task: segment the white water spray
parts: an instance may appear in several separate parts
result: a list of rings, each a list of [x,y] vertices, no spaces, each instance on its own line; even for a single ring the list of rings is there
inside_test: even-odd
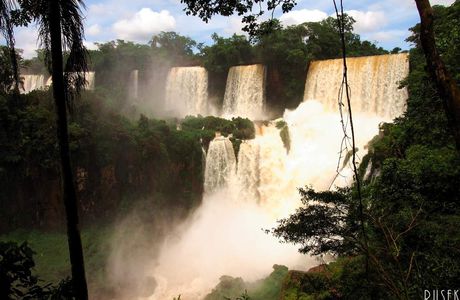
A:
[[[138,75],[139,71],[138,70],[134,70],[130,72],[129,81],[128,94],[132,99],[136,100],[138,97]]]

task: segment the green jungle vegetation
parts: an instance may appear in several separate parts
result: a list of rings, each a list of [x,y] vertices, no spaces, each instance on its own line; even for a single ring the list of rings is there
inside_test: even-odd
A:
[[[251,40],[237,35],[227,38],[213,36],[214,44],[206,46],[173,32],[166,32],[154,37],[148,46],[120,40],[101,44],[98,51],[90,51],[91,67],[98,74],[95,92],[85,91],[74,105],[69,124],[72,157],[84,227],[82,233],[90,289],[100,289],[109,296],[112,288],[104,285],[104,264],[111,246],[111,226],[133,209],[157,236],[164,234],[156,225],[159,219],[173,220],[187,215],[200,204],[203,190],[202,147],[206,148],[217,130],[234,136],[233,142],[254,137],[254,125],[247,119],[226,120],[214,117],[187,117],[183,120],[162,120],[143,114],[143,110],[129,102],[123,81],[131,70],[139,69],[142,74],[165,72],[170,66],[203,65],[211,72],[210,93],[221,101],[228,67],[239,64],[262,63],[268,65],[267,86],[268,103],[275,112],[294,107],[300,102],[308,64],[311,60],[339,57],[341,52],[334,19],[330,18],[323,21],[299,26],[282,27],[279,22],[272,33],[260,35]],[[424,289],[460,288],[460,198],[460,157],[448,128],[441,100],[428,74],[419,39],[420,25],[411,27],[410,74],[402,84],[409,89],[407,112],[390,124],[382,124],[380,132],[369,144],[369,152],[361,165],[366,240],[362,241],[356,186],[336,191],[316,191],[307,186],[299,191],[304,205],[289,218],[282,220],[269,232],[284,241],[300,244],[300,252],[312,254],[334,254],[338,259],[308,272],[297,272],[275,264],[273,273],[260,282],[248,283],[225,275],[205,299],[418,299]],[[65,298],[70,273],[60,197],[54,115],[50,91],[36,91],[16,98],[8,93],[13,83],[9,55],[3,46],[0,52],[0,190],[0,276],[1,290],[10,289],[11,295],[45,299],[52,294]],[[456,2],[449,7],[435,6],[435,29],[437,46],[450,72],[460,85],[460,2]],[[353,33],[351,18],[347,31],[347,48],[350,55],[357,56],[389,53]],[[43,53],[39,51],[37,57],[31,60],[20,59],[20,64],[31,73],[44,72]],[[287,127],[280,122],[279,128],[285,128],[283,142],[288,145]],[[372,167],[370,176],[363,176],[369,163]]]

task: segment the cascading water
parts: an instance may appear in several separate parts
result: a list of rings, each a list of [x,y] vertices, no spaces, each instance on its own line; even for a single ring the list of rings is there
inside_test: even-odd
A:
[[[348,79],[351,91],[352,105],[353,112],[359,112],[377,115],[389,121],[396,117],[401,115],[405,110],[406,100],[408,96],[407,89],[399,89],[398,87],[401,81],[407,76],[409,70],[408,57],[407,53],[351,58],[347,58],[348,75]],[[307,100],[312,99],[320,101],[328,110],[335,111],[338,109],[337,100],[338,91],[342,81],[343,63],[342,59],[332,59],[334,60],[315,61],[310,64],[305,88],[304,99]]]
[[[250,140],[248,141],[243,141],[240,145],[238,156],[237,174],[237,183],[240,188],[239,196],[244,200],[253,201],[259,202],[260,198],[259,190],[260,172],[259,168],[260,164],[260,149],[259,145]]]
[[[48,88],[49,87],[52,85],[52,76],[48,77],[48,78],[45,84]]]
[[[94,90],[95,88],[95,72],[85,72],[85,78],[87,82],[85,86],[85,89],[90,90]]]
[[[182,117],[189,115],[194,115],[201,114],[206,115],[208,112],[208,107],[207,103],[208,99],[208,94],[207,90],[208,86],[208,74],[205,68],[201,67],[174,67],[169,72],[166,85],[166,100],[165,107],[168,112],[172,112],[175,116]]]
[[[335,185],[347,185],[353,178],[349,167],[342,168],[341,175],[336,177],[338,154],[343,135],[339,113],[334,106],[340,84],[342,69],[338,67],[339,61],[313,62],[309,70],[304,101],[294,110],[286,110],[282,118],[289,130],[290,150],[286,149],[277,126],[278,120],[267,122],[257,127],[255,139],[241,143],[238,155],[237,169],[233,148],[230,139],[218,136],[211,142],[206,156],[205,193],[202,205],[188,220],[178,227],[164,243],[158,259],[145,275],[154,277],[157,282],[155,293],[149,299],[156,300],[171,299],[181,294],[184,299],[202,299],[218,282],[218,278],[223,275],[239,277],[249,281],[260,279],[268,274],[273,264],[283,264],[289,267],[304,270],[315,264],[315,258],[300,255],[295,245],[280,244],[275,238],[262,232],[261,228],[271,228],[276,225],[276,220],[291,214],[301,201],[297,189],[309,185],[318,190],[328,189],[334,180]],[[399,82],[408,74],[407,55],[355,58],[349,65],[355,130],[359,156],[363,157],[366,143],[377,134],[379,123],[404,112],[406,90],[397,90]],[[371,69],[375,71],[365,74],[380,83],[364,81],[362,73]],[[379,84],[384,89],[385,93],[374,96],[371,89],[377,89]],[[390,66],[383,66],[385,60]]]
[[[223,106],[223,115],[226,117],[231,117],[235,116],[246,117],[252,119],[263,119],[264,115],[265,95],[264,83],[265,75],[265,67],[262,65],[248,65],[242,66],[231,67],[228,74]]]
[[[206,162],[204,184],[204,189],[205,193],[210,193],[218,189],[225,187],[233,178],[236,166],[236,160],[232,143],[229,139],[221,136],[216,136],[210,143],[206,158]]]
[[[129,83],[128,92],[129,96],[133,99],[137,99],[138,97],[138,70],[132,70],[129,77]]]
[[[273,264],[277,263],[300,269],[312,264],[312,259],[299,254],[295,246],[280,244],[277,240],[263,232],[262,228],[271,228],[274,223],[274,213],[257,203],[259,178],[266,175],[265,182],[274,182],[278,177],[269,175],[270,171],[268,164],[263,167],[259,164],[258,155],[274,158],[270,161],[278,161],[273,157],[278,151],[261,151],[259,140],[278,145],[275,149],[286,153],[278,133],[273,141],[261,136],[255,140],[243,142],[240,146],[238,168],[235,173],[235,157],[232,144],[228,138],[218,136],[211,142],[206,156],[205,195],[201,207],[168,238],[164,244],[158,260],[151,273],[145,275],[155,277],[157,285],[154,295],[150,299],[155,300],[172,299],[180,294],[184,299],[201,300],[215,286],[222,275],[243,276],[245,280],[253,281],[261,278],[269,273]],[[265,174],[258,176],[259,171]],[[280,165],[275,163],[275,168]]]
[[[85,72],[85,77],[86,83],[84,87],[84,89],[89,90],[94,90],[95,88],[95,72],[93,71],[88,71],[90,72]],[[48,87],[52,85],[53,80],[51,75],[47,80],[45,85]],[[76,73],[72,73],[70,74],[74,74]]]
[[[44,75],[20,75],[23,79],[23,89],[21,89],[22,94],[23,93],[28,93],[34,90],[41,90],[45,88],[45,82]]]

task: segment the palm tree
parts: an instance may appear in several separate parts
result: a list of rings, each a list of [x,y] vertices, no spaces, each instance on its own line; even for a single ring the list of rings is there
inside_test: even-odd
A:
[[[67,221],[67,230],[72,276],[72,282],[76,299],[88,300],[88,295],[79,225],[77,200],[71,165],[69,146],[67,118],[67,108],[71,106],[73,96],[77,95],[85,82],[84,73],[87,69],[86,58],[86,51],[83,45],[83,26],[81,8],[85,7],[81,0],[20,0],[21,9],[39,24],[39,38],[46,54],[45,59],[52,76],[53,84],[52,86],[57,118],[57,134],[59,146],[63,184],[63,197]],[[70,51],[64,68],[63,52]]]
[[[14,7],[13,1],[7,0],[0,0],[0,33],[5,39],[10,50],[10,58],[13,69],[14,85],[14,90],[16,93],[19,92],[19,75],[17,58],[14,46],[15,42],[13,34],[13,22],[11,16],[11,12]]]

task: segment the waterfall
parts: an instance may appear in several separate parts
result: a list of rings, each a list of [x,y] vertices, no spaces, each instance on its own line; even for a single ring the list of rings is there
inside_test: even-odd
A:
[[[132,70],[129,77],[129,83],[128,92],[129,96],[133,99],[137,99],[138,97],[138,70]]]
[[[186,222],[176,228],[163,244],[157,262],[150,266],[148,276],[153,276],[158,284],[155,293],[148,299],[153,300],[171,299],[180,294],[186,299],[196,300],[204,298],[218,282],[218,278],[224,275],[235,276],[242,276],[248,281],[258,280],[268,275],[273,264],[281,264],[297,269],[303,269],[314,264],[314,259],[299,254],[296,246],[279,243],[277,239],[261,230],[273,227],[279,214],[265,209],[265,204],[257,203],[259,187],[265,183],[272,187],[263,191],[266,195],[274,191],[281,184],[279,175],[286,175],[281,170],[286,153],[277,128],[271,123],[262,129],[256,139],[242,142],[238,154],[238,169],[235,173],[235,157],[232,144],[228,138],[218,136],[210,143],[206,159],[206,164],[203,203]],[[273,144],[274,149],[261,147]],[[282,152],[281,159],[277,156]],[[274,174],[269,173],[274,170]]]
[[[85,77],[87,82],[85,86],[85,89],[90,90],[94,90],[95,88],[95,72],[85,72]]]
[[[203,146],[201,146],[202,156],[202,175],[204,179],[206,167],[206,158],[207,154]]]
[[[280,131],[276,126],[276,121],[272,121],[260,126],[253,141],[258,145],[260,150],[259,157],[259,184],[258,189],[260,197],[259,203],[261,207],[272,215],[274,219],[284,216],[291,210],[286,207],[292,207],[292,201],[285,201],[290,199],[286,195],[287,187],[287,183],[290,182],[290,174],[286,172],[287,153],[280,135]],[[297,193],[296,188],[293,193]]]
[[[372,161],[369,161],[364,174],[363,179],[365,180],[369,180],[371,178],[372,172]]]
[[[409,73],[408,53],[351,58],[347,58],[348,75],[348,79],[351,91],[351,100],[353,112],[359,112],[375,114],[389,121],[396,117],[400,116],[405,110],[406,100],[408,96],[406,88],[398,89],[399,84]],[[330,60],[315,61],[310,64],[307,77],[304,96],[304,101],[314,99],[319,101],[324,104],[325,108],[332,111],[338,111],[337,104],[338,90],[341,84],[342,78],[343,63],[342,59],[334,59]]]
[[[45,82],[44,75],[20,75],[23,79],[23,88],[22,93],[28,93],[34,90],[41,90],[45,88]]]
[[[265,73],[265,67],[262,65],[249,65],[245,66],[241,66],[231,67],[228,74],[223,106],[223,115],[227,117],[239,116],[242,117],[247,117],[251,119],[263,119],[264,115],[265,93],[264,85]]]
[[[87,90],[94,90],[95,88],[95,73],[94,71],[84,72],[85,76],[86,84],[84,85],[84,89]],[[52,85],[52,76],[50,76],[46,82],[46,86],[49,87]],[[72,72],[71,74],[73,74]]]
[[[236,172],[236,180],[232,180],[234,159],[224,147],[224,140],[231,147],[230,141],[218,136],[211,144],[206,160],[205,190],[209,192],[228,188],[228,193],[237,194],[237,202],[247,202],[258,203],[262,209],[277,217],[289,214],[299,203],[298,188],[308,184],[319,190],[324,190],[336,186],[345,186],[351,184],[353,177],[350,162],[340,169],[340,176],[337,175],[338,152],[343,136],[338,110],[334,108],[342,76],[342,60],[327,60],[312,62],[305,88],[305,101],[293,110],[286,110],[282,119],[288,126],[291,150],[287,153],[276,124],[281,120],[269,121],[257,127],[255,139],[242,142],[239,149]],[[359,158],[366,154],[366,145],[378,132],[378,126],[383,121],[388,121],[404,112],[407,96],[407,89],[398,89],[400,81],[408,74],[408,54],[398,54],[355,58],[348,59],[350,83],[354,114],[356,141]],[[231,113],[244,108],[248,115],[256,115],[253,104],[257,102],[262,109],[263,81],[263,65],[233,67],[229,72],[223,112]],[[258,97],[260,102],[254,101]]]
[[[206,160],[204,187],[205,193],[209,193],[226,186],[232,179],[235,172],[236,164],[236,159],[232,143],[227,137],[217,136],[211,141],[206,158]]]
[[[48,88],[49,87],[52,85],[52,76],[49,76],[45,84]]]
[[[340,116],[336,107],[336,99],[342,76],[342,65],[339,59],[311,63],[305,89],[305,100],[295,109],[285,111],[281,120],[265,121],[260,125],[256,125],[256,138],[240,143],[237,163],[232,144],[228,138],[218,136],[210,143],[206,159],[203,203],[186,222],[170,235],[162,247],[158,261],[148,270],[158,283],[157,291],[148,299],[155,300],[170,299],[179,294],[188,299],[202,299],[218,282],[218,278],[224,274],[250,281],[266,277],[272,264],[283,264],[292,269],[304,270],[316,264],[313,257],[298,254],[296,245],[282,244],[274,237],[263,233],[261,228],[269,229],[276,226],[276,221],[293,213],[301,203],[298,188],[309,186],[319,191],[352,184],[353,176],[349,161],[344,167],[340,164],[341,176],[337,176],[339,151],[343,136]],[[366,155],[366,145],[378,132],[379,124],[403,113],[408,91],[398,89],[398,81],[403,79],[408,70],[407,54],[349,58],[349,71],[358,157]],[[263,97],[256,101],[254,95],[263,95],[263,85],[261,68],[252,66],[255,76],[248,76],[249,67],[233,67],[229,74],[223,113],[235,115],[241,109],[241,115],[255,117],[253,102],[262,103],[257,109],[258,113],[262,112]],[[290,152],[286,152],[277,124],[281,121],[287,125],[290,142]],[[253,81],[259,82],[259,89],[255,89]]]
[[[260,147],[256,142],[249,140],[251,141],[243,141],[240,145],[238,156],[237,169],[237,178],[240,189],[239,193],[241,198],[248,201],[254,201],[259,202],[260,198],[259,191],[259,184],[260,172],[259,167],[260,151]]]
[[[187,115],[206,114],[208,109],[207,106],[208,94],[207,90],[208,86],[208,75],[206,69],[202,67],[174,67],[169,72],[166,85],[166,110],[179,117],[183,117]]]

